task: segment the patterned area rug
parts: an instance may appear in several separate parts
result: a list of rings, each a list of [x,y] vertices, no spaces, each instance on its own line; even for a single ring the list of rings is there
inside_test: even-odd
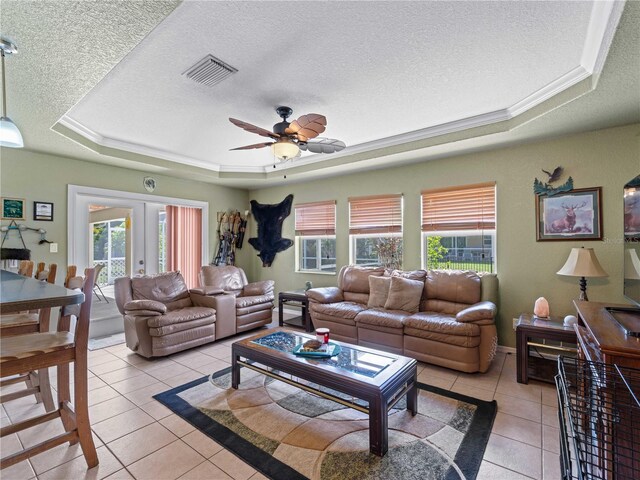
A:
[[[240,388],[236,391],[230,387],[231,377],[229,368],[160,394],[154,397],[193,425],[268,477],[275,479],[399,479],[475,479],[480,465],[496,413],[496,402],[487,402],[419,383],[418,414],[414,416],[407,412],[404,398],[389,412],[389,451],[382,459],[369,452],[368,415],[245,368],[242,372]]]

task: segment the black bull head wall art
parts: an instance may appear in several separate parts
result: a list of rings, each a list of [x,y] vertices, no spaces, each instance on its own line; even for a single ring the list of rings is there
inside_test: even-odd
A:
[[[285,250],[291,247],[293,243],[292,239],[282,238],[282,227],[284,219],[290,215],[293,198],[293,194],[289,194],[283,201],[278,204],[260,204],[254,200],[250,201],[252,215],[257,223],[258,229],[258,237],[251,238],[247,241],[259,252],[258,256],[262,261],[263,267],[270,267],[277,253]]]

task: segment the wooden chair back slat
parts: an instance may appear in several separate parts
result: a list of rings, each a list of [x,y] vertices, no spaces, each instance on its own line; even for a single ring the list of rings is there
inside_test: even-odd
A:
[[[18,272],[19,275],[30,277],[33,275],[34,262],[29,260],[22,260],[19,265]]]
[[[64,286],[67,288],[69,288],[68,284],[70,279],[77,276],[76,275],[77,271],[77,267],[74,265],[69,265],[67,268],[67,272],[65,277]]]

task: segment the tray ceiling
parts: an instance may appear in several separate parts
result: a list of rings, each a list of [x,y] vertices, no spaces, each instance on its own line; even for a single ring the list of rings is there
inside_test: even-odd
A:
[[[2,0],[2,7],[8,3],[10,32],[32,64],[15,62],[15,68],[35,68],[36,55],[44,55],[39,33],[57,27],[59,42],[71,42],[69,51],[56,53],[60,75],[70,77],[79,57],[87,59],[85,82],[71,82],[67,97],[50,115],[58,114],[49,125],[62,136],[52,141],[49,150],[91,160],[242,186],[260,186],[283,180],[283,174],[307,178],[422,159],[519,139],[517,128],[595,89],[625,2],[556,1],[464,2],[250,2],[230,1],[138,2],[105,2],[101,12],[81,12],[83,2],[64,2],[55,12],[48,3],[41,9]],[[270,149],[233,152],[229,149],[263,140],[230,124],[229,116],[269,129],[279,120],[274,110],[280,104],[294,108],[293,118],[306,113],[322,113],[329,123],[324,135],[342,140],[349,146],[340,153],[329,155],[304,153],[300,160],[275,165]],[[182,74],[209,53],[238,70],[213,87],[197,83]],[[90,29],[98,25],[111,26],[114,16],[120,19],[116,33],[99,32],[110,37],[109,42]],[[28,124],[22,127],[27,148],[47,150],[33,141]],[[10,116],[21,126],[19,115],[9,107]],[[628,15],[638,18],[636,5]]]

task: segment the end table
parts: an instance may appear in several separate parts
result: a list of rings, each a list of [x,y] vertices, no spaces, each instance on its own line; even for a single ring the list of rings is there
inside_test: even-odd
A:
[[[305,329],[307,333],[313,331],[313,327],[308,310],[308,298],[304,289],[300,289],[298,290],[286,291],[280,292],[278,296],[279,302],[279,326],[287,325]],[[290,318],[285,320],[283,317],[283,307],[285,304],[301,308],[301,315],[296,317]]]
[[[528,383],[529,378],[551,383],[555,382],[553,377],[557,367],[553,360],[530,356],[530,347],[549,349],[561,353],[575,353],[577,349],[573,347],[554,345],[543,343],[548,340],[577,344],[577,337],[573,326],[565,326],[562,318],[556,317],[542,318],[529,314],[522,314],[519,318],[516,329],[517,369],[517,383]],[[535,340],[543,340],[542,344]]]

